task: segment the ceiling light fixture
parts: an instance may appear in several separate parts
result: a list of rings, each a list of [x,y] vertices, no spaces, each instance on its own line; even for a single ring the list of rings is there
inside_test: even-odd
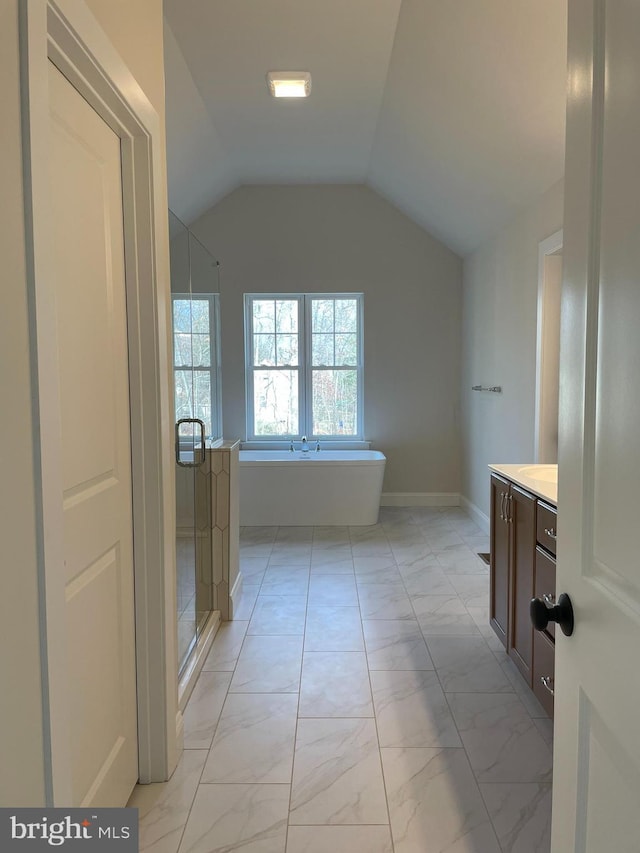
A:
[[[311,88],[311,76],[309,72],[268,72],[266,76],[270,93],[274,98],[304,98],[309,96]]]

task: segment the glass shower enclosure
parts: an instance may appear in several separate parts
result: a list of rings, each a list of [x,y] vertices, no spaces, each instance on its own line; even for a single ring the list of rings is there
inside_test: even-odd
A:
[[[213,581],[213,553],[211,537],[211,500],[206,453],[207,443],[221,436],[219,352],[219,264],[181,221],[169,210],[175,418],[176,542],[178,640],[179,670],[184,670],[212,612],[218,609]]]

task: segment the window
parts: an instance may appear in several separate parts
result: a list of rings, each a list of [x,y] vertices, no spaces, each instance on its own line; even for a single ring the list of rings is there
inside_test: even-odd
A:
[[[245,295],[245,328],[247,392],[247,439],[299,437],[358,439],[362,437],[362,294],[249,295]]]
[[[174,350],[174,375],[176,420],[183,418],[197,418],[205,422],[205,433],[208,438],[221,436],[219,360],[218,353],[218,294],[172,294]],[[185,435],[192,435],[187,426],[183,431]]]

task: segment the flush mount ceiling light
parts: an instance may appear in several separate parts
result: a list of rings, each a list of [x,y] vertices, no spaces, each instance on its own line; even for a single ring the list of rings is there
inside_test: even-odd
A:
[[[304,98],[309,96],[311,88],[311,76],[309,72],[274,72],[267,72],[267,80],[270,93],[274,98]]]

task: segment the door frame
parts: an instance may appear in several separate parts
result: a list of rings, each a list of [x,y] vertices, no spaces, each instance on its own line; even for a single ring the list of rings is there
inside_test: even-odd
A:
[[[543,449],[543,440],[541,426],[545,413],[544,395],[545,387],[545,353],[547,345],[545,317],[548,311],[548,287],[545,270],[546,266],[545,262],[546,258],[559,252],[563,247],[563,229],[560,229],[539,243],[538,254],[538,281],[537,314],[536,363],[536,381],[535,404],[534,462],[540,462]]]
[[[72,700],[66,688],[64,558],[61,495],[59,389],[56,363],[55,286],[51,276],[52,242],[48,171],[49,104],[47,64],[50,58],[121,140],[125,261],[130,388],[139,780],[143,782],[167,780],[175,767],[182,747],[182,716],[178,707],[174,531],[170,341],[169,337],[170,299],[164,137],[160,118],[83,0],[25,0],[20,3],[21,106],[33,402],[35,423],[34,452],[38,506],[38,560],[45,758],[48,805],[72,805],[67,704]]]

